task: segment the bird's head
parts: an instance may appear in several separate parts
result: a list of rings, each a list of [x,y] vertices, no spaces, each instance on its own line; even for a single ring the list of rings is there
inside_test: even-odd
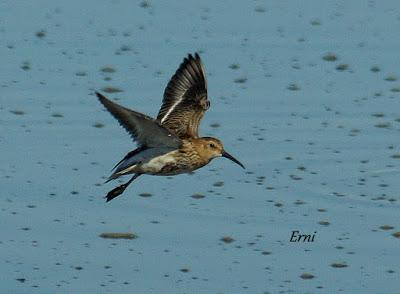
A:
[[[217,157],[224,157],[229,159],[239,165],[243,168],[245,168],[242,163],[241,163],[235,158],[227,152],[224,149],[223,145],[221,141],[215,138],[209,137],[202,137],[204,138],[200,138],[200,148],[202,156],[206,157],[209,161]]]

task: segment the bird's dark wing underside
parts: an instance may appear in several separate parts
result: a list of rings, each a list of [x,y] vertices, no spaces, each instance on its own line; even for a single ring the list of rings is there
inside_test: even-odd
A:
[[[135,150],[130,152],[115,166],[114,171],[110,177],[109,177],[108,181],[116,178],[126,173],[125,170],[137,164],[150,162],[149,161],[152,159],[159,156],[167,153],[175,149],[171,147],[156,147],[152,148],[139,148]]]
[[[138,142],[139,146],[154,147],[166,147],[179,148],[181,141],[176,135],[172,133],[164,127],[160,125],[160,123],[150,117],[122,106],[108,99],[103,95],[97,92],[96,93],[99,100],[105,107],[118,121],[126,130],[130,134],[132,138]]]
[[[112,169],[113,170],[117,168],[122,162],[127,160],[132,157],[147,149],[149,147],[142,146],[137,148],[136,149],[131,151],[124,156]]]
[[[194,57],[190,54],[184,60],[170,81],[165,89],[163,103],[156,119],[166,128],[181,138],[194,137],[198,137],[198,128],[201,120],[205,112],[209,107],[210,103],[207,97],[207,82],[204,68],[201,61],[200,56],[196,53]]]

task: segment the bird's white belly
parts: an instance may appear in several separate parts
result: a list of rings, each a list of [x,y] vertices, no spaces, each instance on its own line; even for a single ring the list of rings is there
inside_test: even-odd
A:
[[[142,170],[146,173],[157,173],[161,171],[163,167],[167,165],[175,162],[175,159],[173,155],[174,152],[169,152],[169,153],[156,157],[152,159],[145,163],[141,164],[141,170]]]

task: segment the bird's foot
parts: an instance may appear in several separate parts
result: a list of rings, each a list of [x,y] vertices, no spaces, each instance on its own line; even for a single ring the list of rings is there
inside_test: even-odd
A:
[[[126,184],[122,184],[124,185],[121,185],[108,192],[108,194],[103,198],[106,198],[106,202],[108,202],[110,201],[116,197],[122,194],[125,190],[128,185]]]

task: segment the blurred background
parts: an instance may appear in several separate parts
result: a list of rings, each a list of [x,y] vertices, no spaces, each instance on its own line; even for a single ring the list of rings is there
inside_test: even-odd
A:
[[[400,58],[399,51],[400,7],[396,1],[106,1],[1,1],[0,6],[0,209],[1,293],[399,293],[399,202]],[[211,107],[202,122],[201,135],[220,137],[228,151],[247,166],[245,171],[227,160],[219,159],[192,174],[172,177],[140,177],[122,196],[108,203],[102,197],[119,183],[103,184],[114,164],[136,145],[92,94],[98,90],[123,105],[152,116],[157,114],[166,85],[186,54],[199,52],[206,67]],[[293,230],[315,235],[313,243],[289,243]],[[105,239],[103,233],[128,233],[131,239]]]

